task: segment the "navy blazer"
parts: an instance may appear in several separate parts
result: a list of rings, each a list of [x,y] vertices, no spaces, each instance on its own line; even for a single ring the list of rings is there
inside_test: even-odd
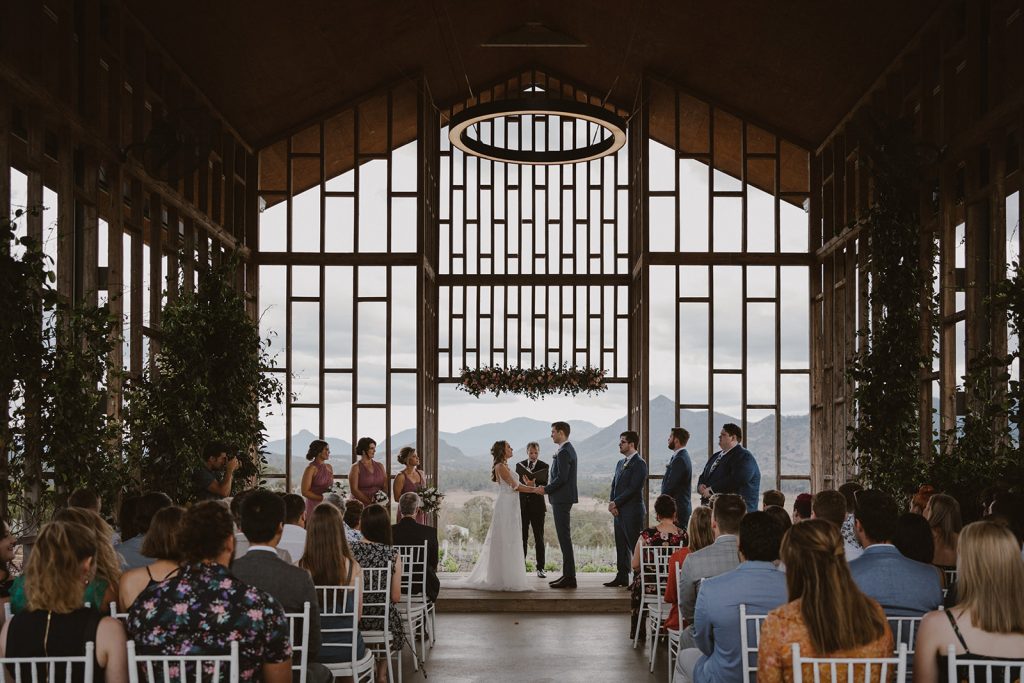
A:
[[[638,505],[641,512],[646,510],[643,497],[643,487],[647,479],[648,471],[647,465],[638,452],[630,458],[624,458],[617,462],[611,488],[610,499],[620,511],[628,510]],[[627,460],[631,461],[628,467],[624,467]]]
[[[552,505],[571,505],[578,502],[577,476],[577,457],[574,448],[570,442],[566,441],[561,446],[559,450],[553,458],[548,473],[548,483],[543,487]]]
[[[739,494],[744,500],[748,512],[757,511],[760,485],[760,471],[754,456],[739,443],[726,454],[713,473],[708,474],[720,451],[711,456],[698,480],[698,487],[702,484],[712,489],[713,493],[730,493]]]
[[[677,509],[677,517],[679,524],[685,528],[691,512],[692,474],[692,463],[687,450],[683,448],[674,454],[666,466],[666,472],[662,482],[661,493],[669,495],[675,500]]]
[[[875,545],[866,548],[860,557],[849,562],[849,569],[855,582],[863,593],[874,599],[881,605],[887,616],[920,616],[941,606],[943,598],[939,573],[936,567],[906,558],[891,544]]]

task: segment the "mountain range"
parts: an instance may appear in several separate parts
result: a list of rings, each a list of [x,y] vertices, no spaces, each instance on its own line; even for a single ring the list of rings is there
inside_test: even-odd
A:
[[[550,422],[520,417],[501,422],[480,425],[458,432],[440,432],[439,437],[439,461],[441,470],[477,470],[488,467],[490,446],[497,440],[506,439],[511,442],[517,458],[526,454],[525,444],[535,440],[541,445],[541,458],[548,460],[555,450],[550,438]],[[691,433],[688,451],[696,469],[702,467],[708,456],[708,423],[706,411],[681,410],[677,423],[674,401],[660,394],[649,403],[650,451],[649,460],[652,473],[661,473],[671,454],[666,445],[670,428],[679,425]],[[608,474],[620,456],[618,449],[619,434],[627,429],[627,416],[622,417],[606,427],[600,427],[585,421],[570,421],[572,442],[579,456],[580,475]],[[784,473],[809,473],[809,415],[782,416],[782,460]],[[760,463],[763,477],[774,477],[775,415],[770,415],[756,422],[748,422],[744,445],[754,453]],[[292,472],[301,472],[307,463],[304,457],[309,443],[317,437],[306,429],[292,436]],[[284,471],[285,439],[280,439],[267,443],[268,463],[275,470]],[[353,446],[342,438],[326,437],[336,461],[347,463]],[[415,430],[405,430],[391,436],[391,450],[395,455],[403,446],[415,444]],[[739,418],[716,412],[712,415],[713,438],[722,424],[729,422],[740,424]],[[717,451],[717,439],[713,439],[712,448]]]

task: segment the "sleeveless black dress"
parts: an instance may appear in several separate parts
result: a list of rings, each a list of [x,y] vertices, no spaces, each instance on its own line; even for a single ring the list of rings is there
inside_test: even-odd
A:
[[[95,609],[83,607],[66,614],[54,613],[42,610],[28,611],[14,615],[8,628],[6,647],[6,656],[11,657],[67,657],[82,656],[85,652],[85,644],[91,641],[95,643],[98,625],[103,616]],[[81,666],[75,666],[70,680],[77,683],[84,680],[84,672]],[[29,665],[21,665],[22,680],[33,680]],[[104,673],[95,659],[94,653],[95,680],[104,681]],[[55,680],[65,680],[65,666],[57,666]],[[46,677],[45,671],[39,670],[40,681]],[[49,617],[49,632],[47,635],[47,623]]]

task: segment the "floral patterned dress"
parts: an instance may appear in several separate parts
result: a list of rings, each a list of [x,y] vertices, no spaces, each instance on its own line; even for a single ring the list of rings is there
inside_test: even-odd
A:
[[[656,526],[642,530],[638,543],[648,546],[685,546],[688,542],[688,535],[684,529],[679,534],[673,533],[662,533]],[[633,581],[630,586],[631,598],[631,624],[630,637],[632,638],[634,631],[638,626],[642,629],[647,625],[637,623],[639,616],[639,610],[641,603],[641,580],[639,572],[635,572]],[[654,593],[655,587],[648,584],[648,593]]]
[[[800,611],[801,600],[794,600],[770,612],[761,629],[758,653],[758,683],[789,683],[793,680],[792,643],[799,643],[802,656],[825,656],[851,658],[868,658],[891,657],[893,652],[893,637],[890,629],[886,628],[882,636],[871,643],[842,652],[830,653],[817,653],[812,645],[809,633]],[[803,668],[803,680],[815,680],[811,666],[806,664]],[[873,667],[871,683],[882,683],[879,668]],[[836,680],[845,681],[848,674],[844,666],[839,666]],[[853,673],[857,681],[863,680],[864,674],[862,667]],[[884,619],[884,614],[881,607],[875,602],[874,607]]]
[[[229,651],[231,641],[238,641],[240,650],[240,679],[246,681],[261,680],[261,664],[290,661],[292,653],[287,618],[281,606],[269,595],[239,580],[220,564],[204,562],[185,566],[179,574],[143,592],[129,610],[127,630],[142,654],[220,654]]]
[[[392,546],[363,540],[350,546],[356,560],[363,569],[382,568],[390,565],[394,573],[399,551]],[[405,639],[403,628],[403,621],[396,607],[393,603],[389,615],[389,630],[393,640],[392,651],[399,650],[404,647]],[[383,614],[383,606],[363,606],[363,617],[360,621],[360,631],[380,629],[380,620],[366,620],[367,615],[375,615],[379,616]],[[368,575],[364,572],[364,582],[368,580]]]

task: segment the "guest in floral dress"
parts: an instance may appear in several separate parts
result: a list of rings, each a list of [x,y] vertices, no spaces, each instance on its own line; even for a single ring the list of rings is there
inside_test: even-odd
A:
[[[398,462],[406,467],[396,475],[393,485],[394,501],[398,502],[403,494],[410,492],[419,493],[425,488],[425,478],[423,474],[418,468],[420,464],[420,458],[416,449],[408,446],[401,449],[397,458]],[[428,525],[428,515],[420,508],[415,515],[415,521],[420,524]]]
[[[288,621],[282,608],[271,596],[235,578],[227,569],[234,553],[233,520],[227,507],[215,500],[195,504],[185,513],[179,539],[186,556],[186,563],[178,574],[146,591],[130,608],[128,620],[128,632],[142,654],[223,654],[229,651],[231,641],[238,641],[240,650],[240,679],[244,681],[266,681],[270,683],[291,683],[291,650]]]
[[[305,500],[305,515],[307,520],[311,518],[313,510],[319,503],[324,501],[324,495],[330,490],[334,480],[333,468],[327,461],[330,455],[330,448],[326,441],[315,440],[310,443],[306,457],[310,463],[303,472],[301,483],[301,493]]]
[[[637,622],[642,599],[641,588],[641,554],[643,546],[680,546],[688,544],[688,536],[686,531],[679,528],[674,521],[676,509],[675,501],[670,495],[662,494],[655,501],[654,508],[657,524],[653,527],[642,530],[633,553],[632,564],[634,579],[630,586],[631,596],[631,639],[635,628],[645,628]],[[653,594],[657,588],[652,582],[653,577],[648,577],[647,593]]]
[[[349,474],[349,480],[352,497],[361,502],[365,506],[375,503],[376,493],[383,492],[387,495],[388,476],[384,466],[374,460],[376,448],[376,441],[369,437],[363,437],[358,440],[354,453],[360,458],[353,465]]]
[[[788,683],[793,680],[792,643],[799,643],[802,656],[823,657],[875,658],[893,656],[893,637],[880,604],[863,594],[852,579],[845,556],[843,539],[837,526],[825,520],[812,519],[793,526],[782,541],[781,558],[786,567],[786,580],[790,602],[770,612],[761,629],[758,653],[758,683]],[[879,668],[873,667],[871,681],[882,683]],[[815,680],[809,664],[803,670],[804,680]],[[839,666],[838,680],[847,680],[846,666]],[[864,679],[862,668],[853,672],[858,682]]]
[[[386,509],[379,504],[371,504],[363,510],[361,518],[361,529],[364,540],[353,544],[351,549],[356,560],[363,570],[392,566],[391,593],[391,603],[398,603],[401,599],[401,580],[402,564],[397,550],[392,544],[390,519]],[[390,611],[388,629],[392,638],[391,652],[395,652],[404,648],[405,638],[403,630],[403,621],[397,609],[393,606]],[[383,606],[363,606],[363,617],[360,622],[360,630],[380,630],[380,619],[367,619],[366,616],[383,615]],[[377,681],[386,680],[386,661],[380,659],[377,663]],[[364,573],[364,587],[369,587],[366,582],[370,577]]]

